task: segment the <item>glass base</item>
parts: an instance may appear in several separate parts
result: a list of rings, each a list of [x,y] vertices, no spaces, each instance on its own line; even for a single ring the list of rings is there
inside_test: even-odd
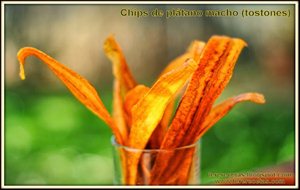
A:
[[[117,185],[200,185],[200,141],[190,145],[171,150],[153,149],[146,149],[142,150],[120,145],[116,143],[114,138],[112,137],[114,163],[114,184]],[[137,164],[133,166],[132,158],[138,158]]]

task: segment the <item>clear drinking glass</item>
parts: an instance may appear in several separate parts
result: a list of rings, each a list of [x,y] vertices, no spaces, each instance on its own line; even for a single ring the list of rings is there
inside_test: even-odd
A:
[[[117,185],[187,185],[200,185],[200,141],[190,145],[178,148],[172,150],[150,149],[137,149],[121,145],[116,142],[113,136],[111,140],[113,147],[114,171],[114,184]],[[137,165],[133,172],[137,174],[133,183],[129,183],[130,180],[129,169],[130,162],[129,160],[132,155],[139,155],[139,160]]]

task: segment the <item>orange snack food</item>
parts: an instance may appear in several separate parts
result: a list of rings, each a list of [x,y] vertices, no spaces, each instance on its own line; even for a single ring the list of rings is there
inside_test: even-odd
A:
[[[147,177],[147,184],[155,185],[164,184],[182,185],[188,183],[190,170],[193,161],[194,147],[185,151],[173,152],[172,150],[195,143],[217,122],[227,114],[238,103],[248,101],[259,104],[265,103],[264,95],[257,93],[245,93],[228,99],[218,105],[214,106],[216,100],[229,83],[239,56],[246,43],[241,39],[224,36],[212,36],[206,44],[197,40],[193,41],[184,53],[172,61],[163,71],[151,87],[147,87],[137,82],[132,75],[120,46],[113,36],[109,36],[104,42],[104,52],[112,63],[114,79],[113,98],[113,112],[111,117],[95,89],[87,80],[43,52],[31,47],[25,47],[19,50],[17,57],[20,63],[20,78],[25,80],[24,64],[27,56],[34,56],[43,61],[56,76],[60,79],[76,98],[110,127],[118,144],[140,150],[146,149],[171,150],[167,153],[158,153],[154,159],[146,157],[142,160],[143,155],[141,151],[131,152],[121,152],[120,156],[123,169],[123,175],[122,184],[134,185],[142,183],[143,179],[142,175]],[[185,85],[188,85],[175,112],[174,111],[176,98]],[[151,161],[150,166],[147,160]]]

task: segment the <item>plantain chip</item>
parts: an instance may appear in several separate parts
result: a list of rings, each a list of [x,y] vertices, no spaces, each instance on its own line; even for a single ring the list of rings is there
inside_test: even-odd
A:
[[[156,83],[152,86],[150,90],[132,109],[132,125],[129,137],[129,146],[133,148],[140,149],[144,149],[152,133],[161,119],[164,113],[164,111],[169,102],[174,95],[185,83],[190,77],[196,68],[196,64],[194,60],[190,59],[189,58],[183,66],[179,68],[165,74],[158,79]],[[129,175],[128,184],[134,184],[136,180],[137,166],[138,161],[141,154],[140,152],[130,154],[128,160]]]
[[[66,67],[51,57],[42,52],[37,49],[30,47],[25,47],[20,49],[17,55],[17,57],[20,63],[20,76],[23,81],[25,78],[25,73],[24,69],[25,59],[29,56],[34,56],[38,58],[43,61],[66,86],[80,102],[86,106],[90,110],[105,122],[109,126],[110,126],[112,130],[116,137],[117,143],[123,143],[122,137],[114,122],[109,113],[102,102],[101,99],[92,85],[84,78],[70,69]]]

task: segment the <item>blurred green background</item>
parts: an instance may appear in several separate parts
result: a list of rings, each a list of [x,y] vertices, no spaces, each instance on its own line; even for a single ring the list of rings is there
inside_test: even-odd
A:
[[[267,101],[265,105],[244,103],[237,106],[202,138],[201,157],[201,184],[212,183],[212,179],[208,177],[208,172],[242,172],[275,165],[294,160],[295,132],[294,51],[294,6],[288,5],[142,5],[5,5],[5,141],[5,185],[50,184],[85,184],[112,185],[113,172],[112,148],[110,142],[111,132],[109,128],[75,99],[46,66],[34,58],[28,58],[26,68],[27,80],[21,81],[18,76],[19,66],[16,57],[18,50],[25,46],[35,47],[47,53],[86,78],[96,87],[107,109],[111,112],[112,94],[112,69],[102,50],[102,45],[108,34],[114,34],[124,52],[131,70],[138,82],[150,86],[170,60],[181,54],[192,40],[197,39],[207,41],[211,35],[218,34],[242,38],[248,43],[248,47],[244,49],[238,61],[232,80],[217,102],[234,95],[245,92],[259,92],[264,94]],[[151,10],[157,7],[164,10],[176,8],[209,10],[207,9],[258,10],[290,10],[291,17],[240,17],[164,18],[141,18],[120,16],[121,8],[140,10]]]

